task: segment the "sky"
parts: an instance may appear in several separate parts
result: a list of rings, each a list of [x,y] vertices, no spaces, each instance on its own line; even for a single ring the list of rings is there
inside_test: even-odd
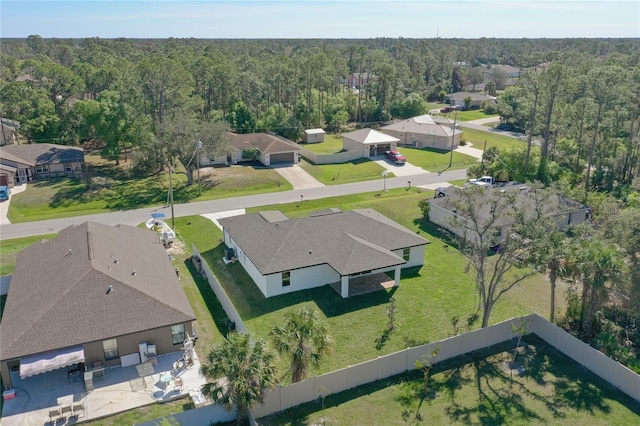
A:
[[[551,38],[640,37],[640,0],[557,0],[553,1],[537,0],[451,0],[447,1],[425,0],[287,0],[283,1],[261,0],[248,1],[198,0],[194,1],[160,0],[129,1],[119,0],[78,0],[74,1],[52,0],[37,1],[21,0],[0,0],[0,38],[25,38],[30,35],[61,38],[169,38],[374,38],[379,37],[400,38]]]

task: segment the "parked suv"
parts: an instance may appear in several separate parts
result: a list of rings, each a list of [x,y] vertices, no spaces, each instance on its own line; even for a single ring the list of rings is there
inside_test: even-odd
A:
[[[0,200],[8,200],[9,198],[10,192],[10,188],[7,186],[0,186]]]
[[[385,151],[385,157],[392,162],[396,164],[405,164],[406,162],[406,157],[396,150],[391,150],[389,151]]]

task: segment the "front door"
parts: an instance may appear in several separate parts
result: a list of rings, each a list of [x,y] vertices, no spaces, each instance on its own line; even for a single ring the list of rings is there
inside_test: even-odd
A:
[[[26,169],[19,169],[18,172],[18,181],[21,182],[27,182],[28,178]]]

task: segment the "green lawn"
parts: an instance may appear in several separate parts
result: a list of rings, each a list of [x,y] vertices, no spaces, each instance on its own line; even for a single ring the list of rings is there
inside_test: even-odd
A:
[[[15,260],[18,253],[25,248],[34,243],[41,240],[53,238],[58,234],[50,234],[45,235],[5,240],[0,240],[0,276],[11,275],[13,272],[15,265]]]
[[[320,143],[306,144],[300,144],[304,147],[313,152],[317,154],[333,154],[341,152],[343,149],[343,141],[342,136],[338,135],[334,135],[326,134],[324,142]]]
[[[336,185],[378,179],[382,179],[381,174],[386,169],[368,158],[361,158],[347,163],[315,165],[310,163],[304,159],[300,161],[299,165],[316,179],[326,185]],[[389,173],[388,177],[395,177],[394,173]]]
[[[526,144],[526,142],[516,138],[479,130],[466,128],[463,128],[462,140],[471,142],[475,148],[483,149],[486,141],[486,148],[488,149],[495,146],[501,149],[509,149],[510,147],[517,146],[520,144]]]
[[[90,191],[81,180],[66,178],[46,180],[30,183],[25,191],[12,197],[8,218],[13,223],[85,215],[152,206],[165,205],[168,199],[169,185],[168,172],[146,177],[135,177],[128,174],[124,169],[102,163],[93,165],[93,185]],[[244,195],[290,190],[292,186],[274,170],[247,166],[226,167],[205,169],[201,174],[201,187],[202,195],[198,196],[198,185],[187,186],[186,174],[174,173],[172,177],[174,201],[178,203],[185,203],[191,201],[200,201]]]
[[[481,119],[490,118],[494,117],[497,118],[500,116],[497,114],[485,114],[484,110],[478,109],[471,110],[461,111],[460,110],[449,113],[438,113],[434,115],[448,118],[452,120],[457,120],[458,122],[471,121]],[[455,118],[457,113],[457,119]]]
[[[136,408],[126,412],[94,421],[91,421],[81,424],[91,426],[109,426],[134,425],[189,410],[194,408],[190,398],[182,398],[184,399],[175,400],[165,403],[156,403],[142,407]]]
[[[407,162],[411,164],[432,172],[438,172],[442,171],[468,168],[478,160],[474,157],[454,151],[452,156],[450,151],[427,148],[421,149],[409,147],[400,147],[399,150],[407,157]],[[452,158],[452,166],[448,167]]]
[[[432,197],[433,191],[395,189],[385,193],[371,193],[263,207],[254,210],[279,209],[292,217],[303,216],[314,210],[331,207],[346,209],[371,207],[430,240],[431,244],[427,246],[425,267],[403,271],[401,287],[347,299],[343,299],[327,286],[265,299],[239,263],[225,265],[222,261],[225,246],[221,242],[201,254],[213,269],[241,315],[253,336],[266,337],[275,324],[281,324],[285,313],[301,306],[307,306],[318,310],[327,321],[336,343],[334,351],[312,374],[324,373],[414,345],[445,338],[453,333],[452,319],[458,316],[463,331],[478,302],[472,277],[465,272],[466,261],[460,253],[440,239],[437,230],[421,219],[417,203],[424,196]],[[540,276],[535,276],[505,296],[494,308],[491,320],[495,322],[532,312],[538,312],[544,315],[548,312],[548,283]],[[385,329],[387,321],[386,309],[392,296],[396,301],[398,328],[381,348],[376,346]],[[283,384],[290,380],[287,372],[288,364],[286,360],[280,360],[280,377]],[[214,241],[219,241],[220,231],[209,227],[201,229]],[[469,328],[479,327],[476,321]]]
[[[420,372],[413,371],[348,390],[259,419],[260,425],[368,425],[373,424],[396,425],[420,424],[431,425],[583,425],[637,425],[640,408],[636,402],[551,347],[535,336],[525,336],[516,360],[522,372],[511,375],[507,364],[512,360],[514,343],[504,343],[434,365],[427,395],[423,394],[423,381]]]

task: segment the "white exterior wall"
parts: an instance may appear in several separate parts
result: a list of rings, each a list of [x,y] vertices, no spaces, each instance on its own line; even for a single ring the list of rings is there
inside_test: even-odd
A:
[[[268,275],[266,284],[267,288],[267,292],[264,296],[269,297],[322,286],[332,282],[336,282],[340,280],[340,275],[327,264],[323,264],[306,268],[290,270],[290,286],[282,287],[282,273]]]
[[[426,245],[419,246],[410,248],[410,255],[409,259],[406,263],[402,265],[402,268],[407,268],[417,266],[423,266],[426,252]],[[392,252],[403,259],[403,249],[398,250]],[[388,268],[392,270],[394,268]]]
[[[362,153],[362,157],[369,157],[369,148],[368,146],[347,137],[343,137],[343,149],[350,151],[357,151]]]
[[[267,297],[267,278],[261,274],[257,268],[245,254],[243,251],[230,236],[226,230],[224,232],[224,241],[227,247],[233,248],[235,252],[235,256],[263,294]]]

